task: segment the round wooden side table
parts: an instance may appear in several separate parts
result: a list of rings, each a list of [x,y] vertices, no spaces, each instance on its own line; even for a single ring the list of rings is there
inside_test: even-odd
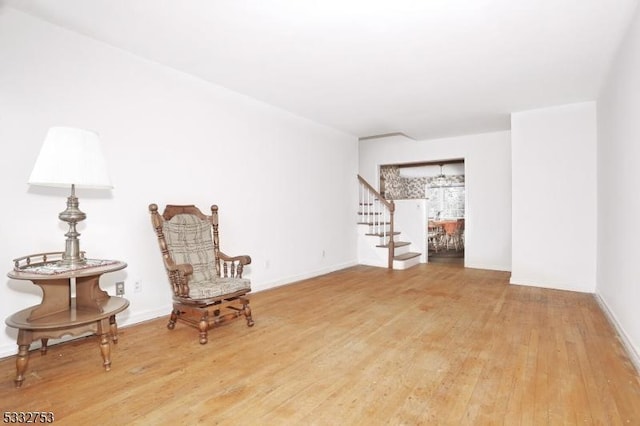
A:
[[[19,329],[17,338],[18,352],[16,362],[16,374],[15,383],[16,387],[21,387],[28,363],[30,345],[34,341],[40,339],[42,343],[41,352],[46,355],[48,339],[59,338],[68,334],[75,336],[83,333],[90,332],[98,336],[105,371],[109,371],[111,366],[110,351],[110,340],[117,344],[117,327],[115,315],[129,307],[129,301],[124,298],[111,296],[99,287],[99,279],[103,274],[124,269],[128,265],[122,261],[112,260],[88,259],[82,265],[65,266],[53,261],[47,261],[47,255],[53,255],[57,253],[47,253],[15,259],[16,267],[7,274],[9,278],[30,281],[42,289],[43,294],[41,303],[15,313],[6,319],[6,325]],[[31,263],[32,256],[43,256],[44,261]],[[18,261],[27,259],[26,264],[20,266]],[[75,297],[72,296],[72,286],[75,282]]]

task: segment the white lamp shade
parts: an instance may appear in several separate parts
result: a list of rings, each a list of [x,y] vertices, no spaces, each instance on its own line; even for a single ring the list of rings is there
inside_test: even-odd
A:
[[[70,187],[73,183],[76,187],[93,188],[112,188],[105,161],[101,148],[99,137],[96,133],[81,129],[66,127],[51,127],[48,132],[33,169],[28,182],[31,185],[61,187]]]

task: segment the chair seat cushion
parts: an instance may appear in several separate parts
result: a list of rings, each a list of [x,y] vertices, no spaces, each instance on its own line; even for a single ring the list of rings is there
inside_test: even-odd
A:
[[[249,279],[230,277],[225,277],[219,278],[217,277],[210,281],[190,282],[189,285],[189,297],[193,299],[202,299],[222,296],[227,294],[231,294],[240,291],[246,290],[247,292],[251,290]]]

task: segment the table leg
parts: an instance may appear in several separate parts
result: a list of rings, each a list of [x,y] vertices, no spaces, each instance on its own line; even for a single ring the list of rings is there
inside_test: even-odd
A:
[[[29,330],[19,329],[17,341],[18,347],[18,353],[16,359],[16,370],[15,387],[21,387],[24,380],[24,375],[26,371],[29,359],[29,351],[30,345],[32,341],[32,334]]]
[[[114,344],[118,343],[118,333],[116,319],[115,315],[113,315],[109,317],[110,329],[111,337]]]
[[[41,341],[41,347],[40,349],[41,355],[45,355],[47,353],[48,347],[48,338],[42,338]]]
[[[29,352],[29,345],[19,345],[19,348],[16,360],[16,377],[14,381],[16,387],[20,387],[24,379],[24,374],[26,370],[28,364]]]
[[[103,361],[103,365],[106,371],[110,371],[111,366],[110,353],[110,332],[109,334],[110,327],[109,322],[110,320],[106,318],[98,321],[98,333],[100,341],[100,350],[102,355]]]

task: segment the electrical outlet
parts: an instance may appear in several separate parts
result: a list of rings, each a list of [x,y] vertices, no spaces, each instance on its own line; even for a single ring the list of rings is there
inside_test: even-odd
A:
[[[124,284],[123,280],[122,282],[116,282],[116,295],[119,296],[123,296],[125,292]]]
[[[142,290],[142,282],[140,280],[136,280],[134,284],[134,292],[137,293],[141,292]]]

